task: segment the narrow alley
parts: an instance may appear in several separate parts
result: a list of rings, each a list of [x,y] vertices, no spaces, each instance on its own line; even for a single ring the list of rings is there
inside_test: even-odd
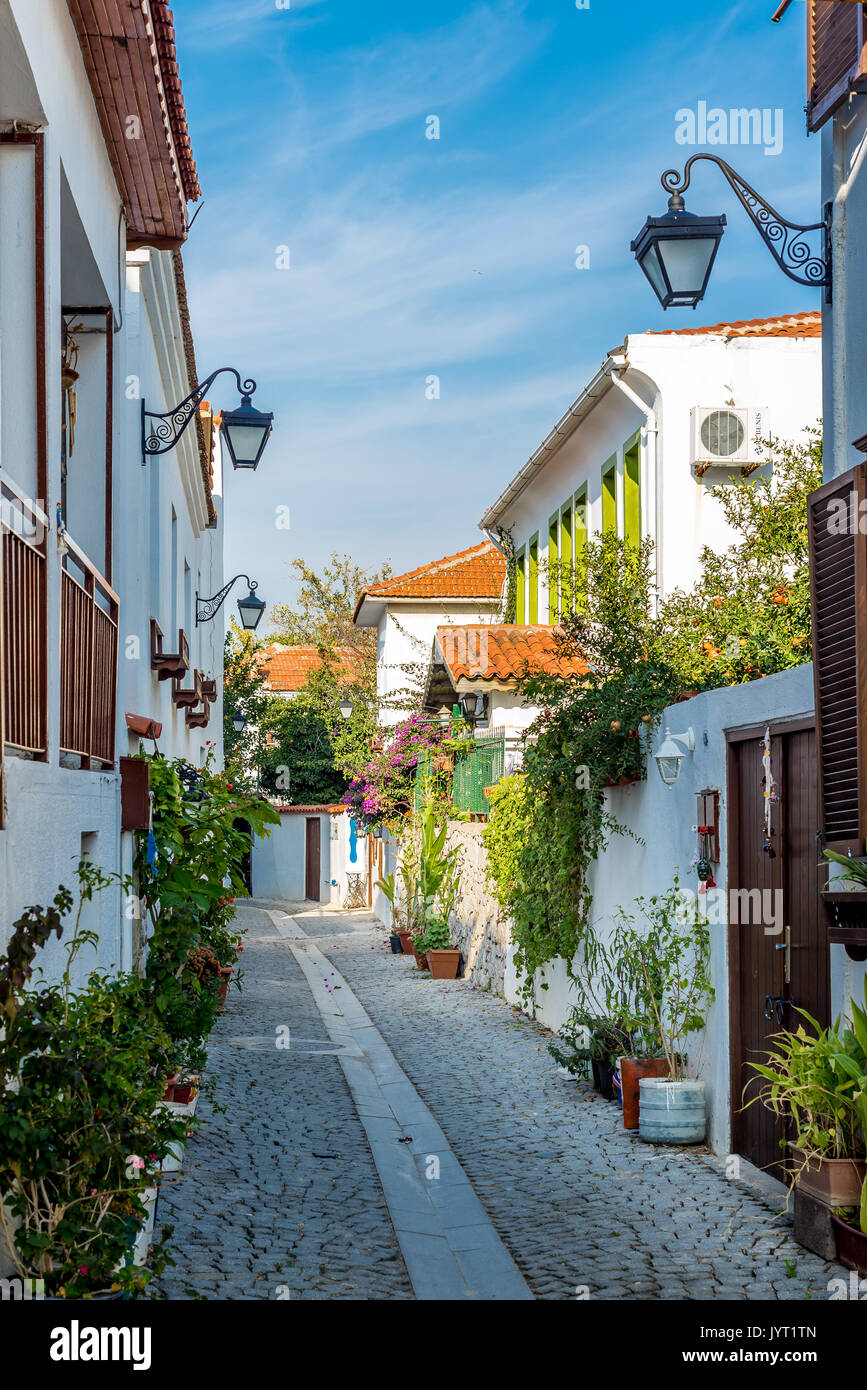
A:
[[[618,1107],[561,1073],[546,1049],[547,1032],[500,999],[463,982],[434,981],[408,957],[391,955],[383,925],[370,914],[261,903],[239,907],[239,924],[246,929],[242,992],[233,989],[208,1051],[213,1094],[201,1098],[198,1128],[187,1149],[185,1175],[161,1191],[157,1225],[175,1225],[174,1266],[160,1281],[169,1298],[296,1299],[825,1299],[829,1280],[841,1272],[793,1243],[789,1217],[759,1191],[726,1178],[724,1163],[702,1148],[663,1150],[624,1132]]]

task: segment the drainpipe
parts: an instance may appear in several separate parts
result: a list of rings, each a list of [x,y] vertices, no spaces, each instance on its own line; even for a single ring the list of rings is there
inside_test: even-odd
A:
[[[658,423],[655,411],[626,383],[621,374],[630,367],[626,355],[612,355],[611,360],[615,369],[611,373],[611,381],[645,416],[646,447],[645,452],[645,478],[648,500],[647,515],[653,518],[654,560],[655,581],[658,591],[662,592],[662,534],[661,489],[659,482],[658,453]]]

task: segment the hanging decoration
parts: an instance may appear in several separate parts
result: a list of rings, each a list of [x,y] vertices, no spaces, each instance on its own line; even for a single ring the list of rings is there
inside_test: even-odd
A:
[[[713,876],[712,846],[711,839],[714,828],[707,825],[701,824],[692,827],[697,836],[697,843],[692,863],[695,868],[700,881],[698,892],[702,894],[717,886]]]
[[[762,780],[764,807],[763,817],[764,827],[764,834],[763,851],[772,859],[776,857],[776,853],[773,843],[775,832],[772,822],[772,806],[779,801],[777,784],[773,777],[770,729],[766,727],[763,742],[763,752],[762,757],[763,775]]]

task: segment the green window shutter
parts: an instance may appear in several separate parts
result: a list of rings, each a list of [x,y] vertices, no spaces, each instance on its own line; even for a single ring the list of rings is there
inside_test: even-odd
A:
[[[624,445],[624,533],[626,541],[636,546],[641,542],[641,496],[640,473],[640,430]]]
[[[602,528],[604,533],[617,530],[616,462],[616,455],[604,467],[602,473]]]
[[[531,540],[529,546],[529,571],[528,575],[529,591],[528,598],[529,624],[538,624],[538,563],[539,539],[537,533]]]
[[[558,549],[559,517],[556,513],[549,521],[548,558],[548,624],[555,624],[559,616],[559,580]]]
[[[516,601],[516,625],[522,625],[526,624],[526,556],[524,547],[515,555]]]

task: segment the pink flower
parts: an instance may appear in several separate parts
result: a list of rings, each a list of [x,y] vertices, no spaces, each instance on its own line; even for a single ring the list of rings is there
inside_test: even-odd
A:
[[[78,1272],[86,1276],[88,1272],[88,1266],[78,1266]]]

